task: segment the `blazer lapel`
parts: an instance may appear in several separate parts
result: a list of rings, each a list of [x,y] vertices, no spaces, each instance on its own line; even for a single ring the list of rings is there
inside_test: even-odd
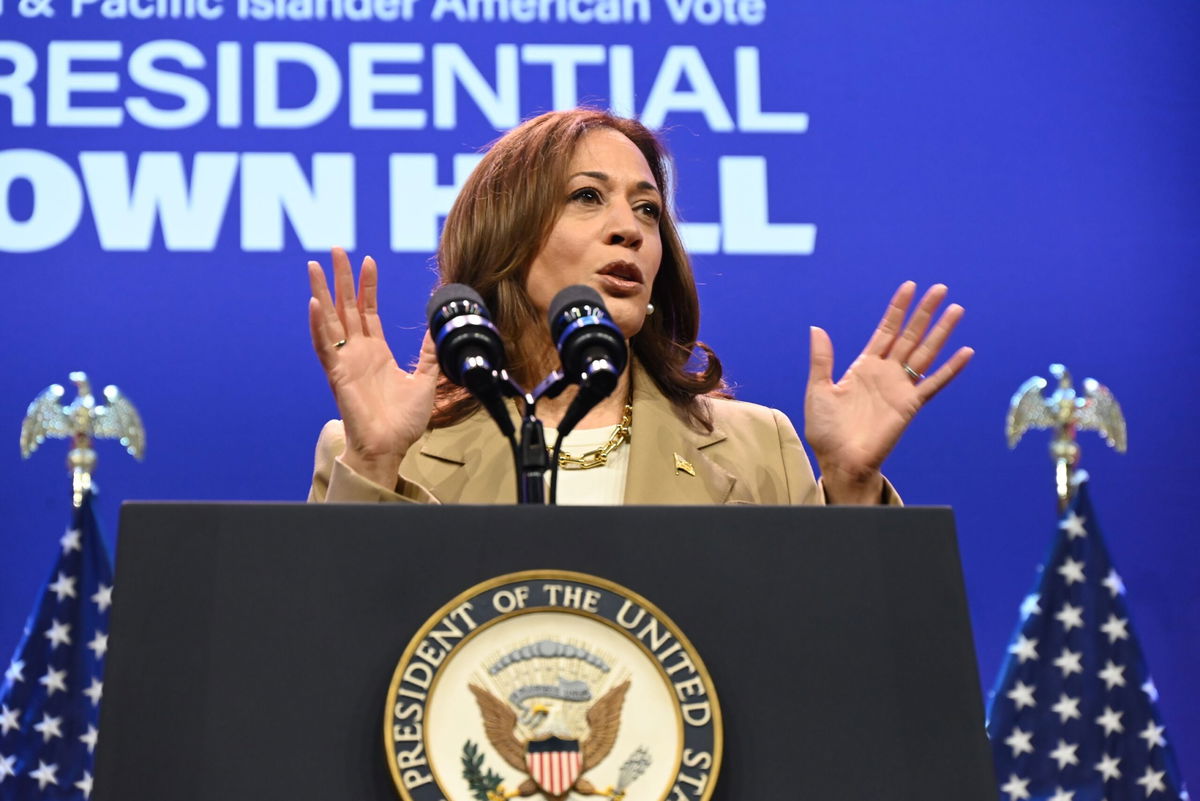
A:
[[[708,432],[699,431],[685,423],[636,361],[633,378],[634,414],[631,427],[630,458],[625,493],[625,504],[684,505],[706,505],[726,503],[733,491],[737,479],[704,453],[704,449],[725,439],[725,433],[719,429]]]
[[[507,439],[502,435],[486,412],[480,411],[463,422],[447,428],[432,429],[420,445],[416,479],[443,503],[484,504],[511,504],[516,502],[516,491],[512,453]]]

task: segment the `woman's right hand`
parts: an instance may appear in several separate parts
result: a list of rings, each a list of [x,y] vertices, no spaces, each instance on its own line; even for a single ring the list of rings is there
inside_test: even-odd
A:
[[[321,265],[316,261],[307,262],[312,295],[309,304],[309,320],[314,349],[324,369],[345,426],[346,447],[341,460],[353,470],[383,486],[394,487],[401,461],[411,445],[425,432],[433,407],[439,370],[435,348],[427,331],[418,362],[412,373],[400,369],[386,341],[377,309],[377,266],[370,256],[363,259],[356,294],[350,261],[343,248],[332,249],[334,294],[332,298]]]

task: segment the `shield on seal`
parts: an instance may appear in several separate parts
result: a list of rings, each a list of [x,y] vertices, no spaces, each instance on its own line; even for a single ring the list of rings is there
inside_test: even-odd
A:
[[[562,796],[572,787],[579,776],[581,768],[581,757],[578,741],[552,736],[543,740],[531,741],[527,744],[526,762],[530,775],[540,787],[552,796]]]

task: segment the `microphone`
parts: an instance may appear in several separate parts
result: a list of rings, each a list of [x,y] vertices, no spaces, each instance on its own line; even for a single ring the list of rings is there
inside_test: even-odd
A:
[[[490,314],[480,295],[469,287],[461,284],[449,284],[436,291],[427,304],[426,313],[441,369],[453,383],[466,388],[486,409],[506,436],[513,437],[515,429],[503,400],[503,384],[500,374],[505,364],[505,352],[502,338],[490,318]]]
[[[560,355],[565,379],[580,386],[580,392],[568,408],[559,427],[559,442],[589,410],[614,391],[628,360],[628,351],[624,335],[612,320],[599,294],[586,285],[574,285],[561,290],[551,302],[548,315],[551,336]]]
[[[561,290],[551,302],[548,315],[551,336],[560,354],[564,373],[568,380],[605,397],[612,392],[627,362],[627,346],[622,332],[612,321],[600,295],[593,289],[584,285],[574,285]]]

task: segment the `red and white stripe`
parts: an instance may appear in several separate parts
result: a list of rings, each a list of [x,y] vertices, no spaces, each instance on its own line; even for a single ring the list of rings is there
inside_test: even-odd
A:
[[[577,751],[548,751],[526,754],[526,760],[530,775],[538,784],[552,796],[559,796],[564,794],[573,786],[579,775],[581,768],[581,754]]]

